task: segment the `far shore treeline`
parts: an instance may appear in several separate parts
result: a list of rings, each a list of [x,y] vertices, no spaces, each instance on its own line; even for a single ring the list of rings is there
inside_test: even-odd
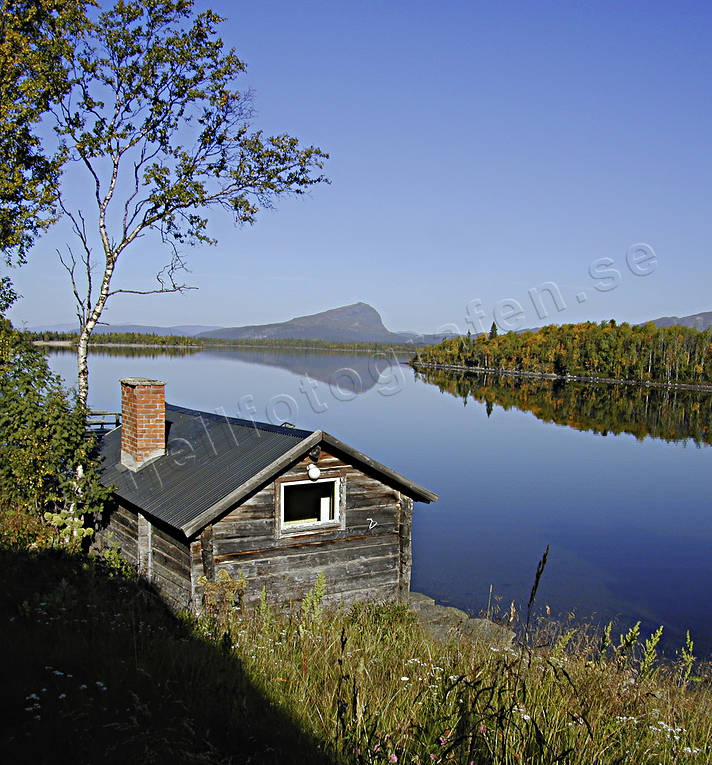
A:
[[[635,326],[625,323],[618,325],[612,320],[599,324],[588,322],[584,323],[546,326],[536,331],[512,332],[498,336],[493,332],[476,336],[467,335],[445,340],[439,345],[418,349],[413,360],[415,364],[501,370],[527,374],[540,374],[675,384],[712,385],[712,330],[700,331],[680,326],[660,328],[651,323]]]
[[[163,347],[167,349],[187,349],[197,350],[224,347],[233,348],[256,348],[330,350],[360,352],[393,350],[413,354],[415,344],[398,344],[371,342],[344,342],[291,338],[272,338],[238,339],[169,335],[165,336],[135,332],[97,333],[90,339],[90,346],[114,345],[121,346]],[[49,331],[26,332],[32,341],[43,343],[64,343],[76,346],[78,339],[78,333]]]

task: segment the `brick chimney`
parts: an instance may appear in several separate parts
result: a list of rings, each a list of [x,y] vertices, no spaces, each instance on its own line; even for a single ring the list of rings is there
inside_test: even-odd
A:
[[[121,379],[122,417],[121,440],[121,463],[130,470],[137,471],[150,461],[165,454],[165,382],[157,380],[137,377]]]

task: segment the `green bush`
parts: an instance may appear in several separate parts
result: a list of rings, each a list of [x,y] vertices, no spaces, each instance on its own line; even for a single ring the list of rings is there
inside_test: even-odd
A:
[[[109,493],[99,482],[94,455],[94,441],[86,436],[85,411],[77,405],[75,397],[64,389],[58,376],[52,373],[43,354],[6,320],[0,317],[0,490],[5,508],[24,508],[55,531],[52,538],[54,544],[75,545],[91,531],[83,526],[83,516],[100,510]]]

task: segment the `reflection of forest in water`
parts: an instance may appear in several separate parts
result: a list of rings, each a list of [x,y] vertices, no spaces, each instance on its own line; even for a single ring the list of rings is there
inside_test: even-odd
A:
[[[463,373],[441,370],[424,370],[416,373],[416,378],[435,385],[442,391],[463,399],[465,404],[471,398],[485,405],[489,417],[495,404],[507,409],[512,407],[533,413],[538,419],[602,435],[628,433],[640,439],[651,437],[671,441],[693,440],[697,445],[712,444],[712,393],[683,390],[672,390],[635,385],[602,384],[526,379],[517,377],[484,373]]]
[[[117,345],[113,347],[108,345],[90,345],[89,351],[91,356],[120,357],[140,357],[147,358],[182,357],[201,352],[202,348],[164,347]],[[53,345],[43,349],[52,354],[77,356],[75,347]]]

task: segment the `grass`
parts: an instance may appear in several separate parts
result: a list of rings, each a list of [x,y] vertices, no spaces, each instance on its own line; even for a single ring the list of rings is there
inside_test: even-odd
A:
[[[631,630],[616,638],[591,628],[542,620],[527,627],[521,641],[508,648],[463,640],[434,641],[404,604],[367,603],[336,611],[322,610],[323,586],[319,579],[305,603],[277,613],[262,600],[256,607],[240,608],[240,583],[219,580],[208,587],[205,618],[176,617],[117,559],[106,561],[50,549],[27,552],[26,537],[18,538],[16,518],[0,552],[4,574],[0,603],[4,627],[0,641],[5,664],[0,697],[3,760],[14,762],[107,762],[404,763],[705,763],[712,761],[712,699],[709,670],[694,663],[689,645],[675,661],[658,661],[654,639]]]
[[[546,763],[563,762],[608,763],[710,762],[712,754],[712,698],[707,683],[685,680],[685,663],[653,665],[640,642],[626,635],[615,645],[602,650],[601,637],[586,629],[564,629],[547,621],[535,626],[530,645],[507,648],[460,641],[441,644],[427,637],[413,613],[399,604],[367,604],[305,621],[299,612],[280,617],[263,608],[234,613],[229,629],[233,650],[257,685],[283,709],[289,709],[304,730],[328,743],[341,761],[359,763],[392,762],[422,763]]]
[[[0,548],[0,566],[4,576],[0,590],[0,648],[3,658],[3,681],[0,685],[0,749],[4,763],[127,763],[241,763],[330,762],[315,742],[251,683],[239,658],[197,634],[194,621],[174,616],[153,593],[120,564],[52,549],[29,552],[6,546]]]

